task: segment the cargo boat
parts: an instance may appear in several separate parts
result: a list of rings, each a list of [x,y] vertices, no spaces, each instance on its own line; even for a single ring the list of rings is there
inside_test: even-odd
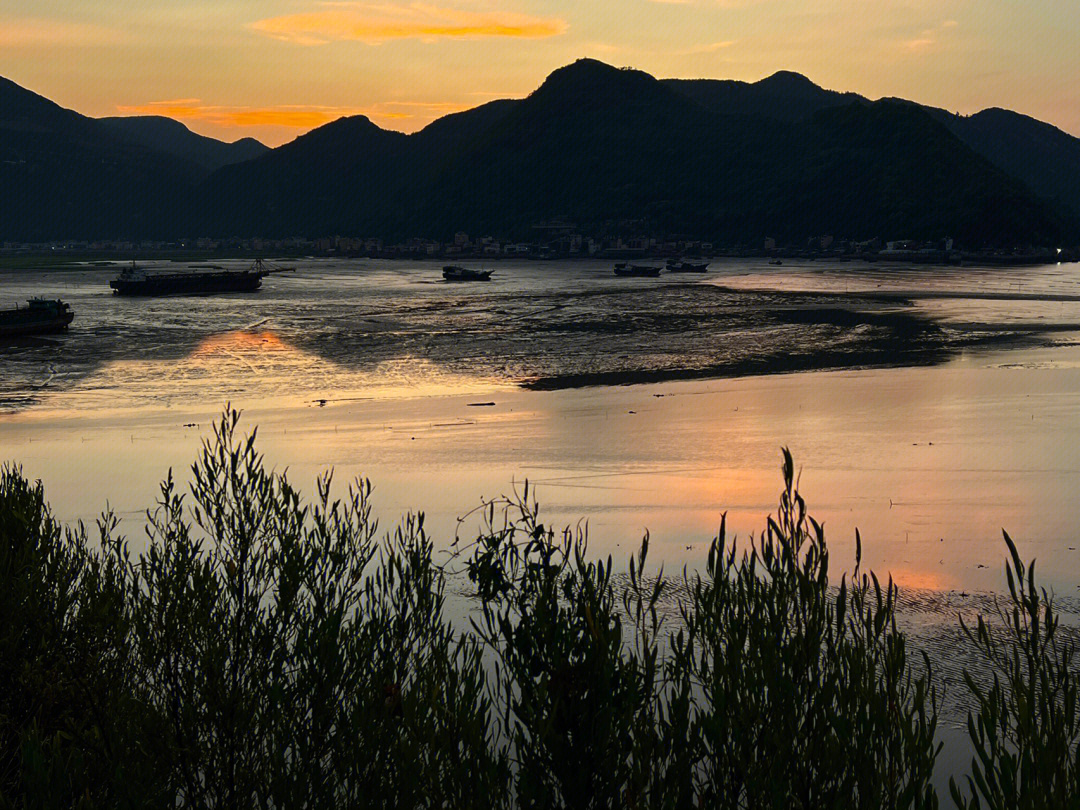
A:
[[[492,271],[475,270],[459,266],[445,266],[442,271],[443,276],[446,281],[454,282],[473,281],[487,281],[491,279]]]
[[[290,268],[268,268],[261,259],[257,259],[250,268],[242,270],[222,270],[207,272],[178,272],[150,273],[136,266],[134,262],[117,277],[108,283],[116,295],[133,296],[148,296],[221,293],[226,292],[253,292],[259,289],[265,276],[279,272],[291,272]]]
[[[68,304],[56,299],[33,298],[28,301],[28,306],[5,310],[0,310],[0,337],[50,333],[64,331],[73,320],[74,315]]]
[[[625,263],[617,263],[614,268],[614,275],[622,277],[659,277],[661,271],[661,267],[652,266],[632,265]]]
[[[702,273],[707,272],[708,262],[677,261],[672,259],[667,262],[667,271],[673,273],[685,273],[689,272]]]

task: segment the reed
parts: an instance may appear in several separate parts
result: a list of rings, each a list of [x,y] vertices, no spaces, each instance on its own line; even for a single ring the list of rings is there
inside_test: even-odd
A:
[[[826,536],[797,491],[792,457],[784,451],[780,503],[761,535],[739,544],[722,527],[700,569],[673,578],[648,566],[648,536],[622,575],[611,560],[590,555],[585,527],[559,531],[542,523],[533,490],[484,505],[481,531],[441,559],[419,513],[384,533],[372,514],[369,483],[359,480],[338,500],[326,475],[309,501],[258,455],[255,432],[242,437],[236,412],[227,410],[203,445],[184,494],[169,475],[148,518],[146,552],[132,555],[114,518],[65,530],[50,514],[42,487],[10,465],[0,473],[0,713],[0,807],[206,807],[865,808],[935,808],[940,802],[931,780],[937,755],[937,677],[926,657],[913,654],[896,623],[897,587],[862,569],[860,539],[853,574],[831,581]],[[959,808],[1066,807],[1080,803],[1079,726],[1075,653],[1045,593],[1007,535],[1009,596],[998,615],[964,628],[997,673],[990,683],[965,675],[976,706],[968,723],[975,759],[969,774],[951,782],[949,799]],[[467,592],[450,611],[447,588]]]

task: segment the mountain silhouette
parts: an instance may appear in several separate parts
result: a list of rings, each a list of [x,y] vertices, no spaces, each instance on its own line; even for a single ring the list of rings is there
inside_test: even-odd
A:
[[[857,239],[956,237],[968,245],[1050,245],[1080,239],[1080,140],[1031,118],[995,109],[966,118],[901,100],[877,101],[821,88],[800,74],[782,71],[755,83],[713,80],[668,80],[586,59],[556,70],[528,98],[496,101],[440,119],[411,135],[381,129],[362,115],[337,120],[269,152],[252,143],[227,144],[200,137],[169,119],[87,119],[7,82],[0,84],[0,175],[23,197],[3,204],[0,238],[178,235],[285,237],[332,235],[447,238],[458,230],[524,240],[535,236],[534,223],[559,218],[593,234],[667,234],[746,244],[768,236],[794,241],[828,233]]]
[[[252,159],[268,152],[269,148],[254,138],[243,138],[231,143],[196,134],[179,122],[164,116],[132,116],[128,117],[109,117],[96,119],[117,133],[126,141],[175,156],[202,168],[207,174],[224,166]]]
[[[337,233],[446,238],[457,230],[530,239],[534,222],[560,217],[593,232],[690,234],[721,241],[756,241],[765,235],[794,240],[828,232],[866,239],[881,235],[923,238],[957,237],[971,244],[1038,244],[1062,240],[1072,226],[1068,217],[974,151],[926,111],[909,104],[840,99],[795,74],[778,74],[754,85],[660,81],[641,71],[618,69],[594,60],[582,60],[553,72],[536,91],[521,101],[496,103],[448,117],[411,136],[389,133],[367,122],[357,131],[326,127],[258,159],[219,171],[208,181],[203,198],[218,201],[194,227],[199,232],[275,235]],[[759,112],[784,108],[784,117]]]
[[[0,78],[0,225],[0,240],[41,241],[68,238],[164,237],[175,234],[172,212],[188,210],[198,204],[192,195],[227,151],[239,160],[259,148],[248,142],[226,144],[196,135],[169,118],[126,124],[127,119],[93,119],[64,108],[6,79]],[[219,157],[206,159],[217,148]]]
[[[854,93],[839,93],[823,89],[802,75],[787,71],[780,71],[756,83],[749,83],[731,80],[687,80],[675,79],[661,80],[664,85],[715,111],[732,115],[757,116],[776,120],[793,121],[805,120],[820,110],[868,100]]]
[[[1080,215],[1080,140],[1051,125],[1012,111],[994,108],[966,116],[900,99],[887,99],[920,107],[945,126],[963,142],[1003,171],[1021,181],[1039,196],[1068,207],[1072,215]],[[825,90],[798,73],[782,71],[755,83],[719,80],[662,80],[670,87],[712,109],[740,115],[750,115],[788,121],[804,120],[823,110],[855,103],[871,104],[870,100],[857,94]]]

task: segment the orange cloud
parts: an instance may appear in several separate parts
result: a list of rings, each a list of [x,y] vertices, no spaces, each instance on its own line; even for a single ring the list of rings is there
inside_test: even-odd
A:
[[[139,105],[117,105],[118,112],[127,115],[159,115],[186,121],[199,121],[230,128],[272,126],[307,130],[320,126],[345,116],[364,115],[374,119],[396,120],[418,118],[427,120],[441,115],[466,109],[464,105],[442,102],[384,102],[361,108],[319,106],[235,107],[202,104],[200,99],[178,99],[151,102]]]
[[[251,25],[252,29],[269,37],[301,45],[321,45],[332,41],[353,40],[373,44],[392,39],[415,38],[426,40],[442,38],[477,38],[500,37],[541,38],[562,34],[568,28],[564,20],[552,18],[542,18],[510,13],[484,13],[439,7],[419,2],[396,6],[351,2],[328,3],[322,3],[319,11],[287,15],[260,20]]]

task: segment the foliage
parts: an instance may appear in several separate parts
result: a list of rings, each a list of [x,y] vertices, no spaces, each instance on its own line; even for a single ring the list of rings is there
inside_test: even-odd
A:
[[[330,477],[321,479],[315,504],[306,505],[284,476],[267,471],[251,437],[241,442],[235,433],[238,414],[227,413],[194,466],[191,509],[168,478],[150,520],[147,551],[130,563],[123,545],[108,540],[95,552],[80,534],[63,538],[43,504],[40,487],[29,488],[14,469],[6,471],[1,492],[6,533],[28,536],[31,549],[3,569],[6,580],[25,589],[13,595],[7,661],[26,682],[4,708],[5,795],[11,804],[42,805],[57,773],[77,778],[90,804],[114,803],[124,780],[111,777],[125,767],[158,777],[153,792],[141,791],[137,802],[187,807],[382,806],[440,807],[487,802],[504,780],[504,767],[490,741],[489,708],[476,644],[453,633],[443,616],[444,578],[432,562],[432,545],[418,516],[381,542],[370,514],[370,486],[361,482],[344,502],[330,500]],[[113,698],[100,713],[116,722],[96,724],[97,706],[87,680]],[[136,742],[145,761],[135,760],[111,745]],[[95,603],[105,575],[107,603]]]
[[[110,516],[102,519],[92,540],[82,526],[65,531],[49,512],[42,489],[11,467],[0,472],[0,714],[0,807],[286,807],[787,808],[934,808],[939,803],[931,779],[938,751],[935,676],[926,657],[912,662],[896,620],[897,588],[861,570],[861,541],[853,574],[832,585],[824,530],[808,514],[785,450],[780,506],[763,533],[740,550],[721,527],[702,570],[676,580],[648,571],[648,536],[626,570],[589,554],[587,526],[557,532],[542,523],[530,489],[484,506],[481,532],[440,565],[421,513],[382,536],[372,515],[370,485],[360,480],[341,501],[331,498],[331,476],[320,478],[311,503],[257,454],[255,434],[239,436],[237,413],[227,410],[193,466],[190,495],[180,494],[170,474],[148,519],[146,551],[133,556]],[[1008,536],[1011,609],[967,631],[996,668],[992,685],[966,677],[979,706],[969,725],[976,756],[969,779],[950,791],[959,808],[1073,806],[1078,790],[1078,704],[1072,645]],[[451,584],[468,592],[448,610],[446,593]]]
[[[980,616],[974,629],[964,624],[964,631],[986,657],[994,673],[992,683],[981,684],[965,671],[965,681],[977,707],[968,719],[968,732],[976,753],[963,788],[952,779],[950,789],[957,806],[965,810],[996,809],[1074,808],[1080,800],[1080,702],[1075,641],[1060,627],[1050,594],[1036,586],[1033,562],[1025,567],[1009,534],[1003,533],[1010,555],[1005,567],[1009,590],[1009,603],[998,608],[997,622],[992,624]]]
[[[769,520],[766,533],[741,556],[722,530],[710,553],[704,575],[695,579],[685,622],[690,633],[675,646],[676,660],[691,670],[702,691],[694,722],[695,741],[702,747],[697,792],[711,807],[864,807],[921,808],[938,806],[930,781],[939,746],[935,743],[936,702],[928,659],[917,676],[909,666],[904,636],[895,629],[896,586],[890,580],[884,587],[873,574],[861,574],[858,562],[850,584],[845,576],[837,589],[829,588],[829,556],[822,527],[806,514],[805,504],[795,489],[792,456],[784,451],[785,486],[777,515]]]
[[[656,608],[664,587],[662,580],[647,587],[640,576],[647,554],[647,538],[636,561],[631,561],[628,586],[623,590],[615,585],[612,560],[591,561],[587,553],[587,532],[581,527],[558,534],[538,521],[538,506],[529,500],[527,486],[522,496],[506,502],[502,526],[494,529],[495,503],[488,505],[487,529],[469,548],[466,569],[481,601],[479,616],[472,621],[477,635],[496,660],[493,686],[502,706],[501,729],[514,764],[517,804],[523,807],[593,808],[655,805],[666,756],[661,749],[658,696],[663,667],[655,639],[660,622]],[[621,608],[634,619],[628,639]]]

